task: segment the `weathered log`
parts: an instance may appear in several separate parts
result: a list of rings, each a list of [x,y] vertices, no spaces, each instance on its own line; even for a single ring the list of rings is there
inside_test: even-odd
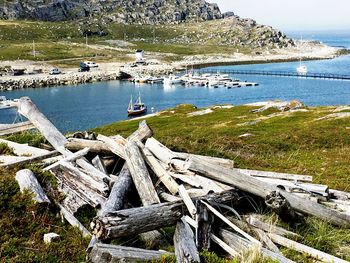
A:
[[[66,208],[61,205],[58,205],[60,209],[61,215],[66,219],[69,224],[75,227],[79,228],[79,229],[82,233],[84,237],[90,237],[92,236],[90,232],[72,215]]]
[[[71,155],[72,153],[64,147],[67,140],[59,131],[39,110],[36,106],[30,99],[29,97],[22,97],[18,103],[18,109],[19,113],[29,119],[41,133],[50,143],[52,146],[66,157]],[[98,175],[102,181],[107,177],[99,171],[92,165],[83,159],[79,159],[75,162],[82,168],[93,172],[97,177]]]
[[[235,249],[239,253],[241,253],[253,247],[253,243],[246,239],[245,239],[238,235],[234,233],[224,229],[220,229],[218,234],[223,240],[225,242],[231,247]],[[262,246],[261,251],[264,257],[267,257],[282,263],[292,263],[295,261],[292,261],[282,255],[278,253],[273,252],[263,247]]]
[[[61,202],[64,207],[72,214],[74,215],[80,208],[86,205],[89,205],[89,203],[80,196],[79,195],[76,191],[72,189],[68,186],[66,184],[60,183],[58,187],[59,192],[63,193],[65,195],[65,199]]]
[[[106,154],[112,154],[111,150],[108,147],[104,142],[100,141],[93,140],[89,140],[73,138],[69,138],[67,142],[65,143],[65,147],[71,151],[77,151],[81,150],[85,148],[89,148],[91,153]]]
[[[111,152],[120,157],[123,159],[125,159],[125,147],[127,142],[123,137],[119,136],[118,137],[118,138],[113,139],[109,137],[101,135],[98,135],[97,138],[100,141],[104,143]]]
[[[234,166],[234,161],[227,159],[215,157],[199,155],[194,154],[177,152],[173,152],[175,156],[175,157],[185,160],[191,157],[196,157],[213,164],[215,164],[228,168],[233,168]]]
[[[88,255],[89,262],[96,263],[124,262],[131,262],[129,263],[138,262],[153,262],[159,260],[163,257],[174,255],[168,252],[162,251],[155,251],[136,248],[120,246],[105,244],[95,244],[91,251]]]
[[[184,219],[180,219],[182,220],[179,220],[176,226],[174,237],[174,241],[175,253],[177,260],[178,263],[193,263],[197,262],[199,263],[200,261],[199,255],[195,244],[194,237],[192,230],[188,224]]]
[[[347,263],[349,261],[344,260],[313,248],[299,243],[281,236],[274,234],[271,233],[267,235],[272,239],[272,241],[279,245],[298,251],[302,253],[305,253],[318,260],[320,260],[324,262],[343,263]]]
[[[16,181],[18,182],[21,192],[25,192],[23,191],[27,190],[31,191],[34,194],[33,199],[36,203],[46,203],[50,204],[51,203],[49,199],[40,185],[37,179],[31,170],[25,169],[26,170],[21,170],[16,173]]]
[[[182,201],[176,201],[178,202],[173,202],[151,205],[146,207],[142,207],[123,210],[111,213],[106,217],[96,217],[93,221],[91,225],[93,232],[98,238],[103,240],[106,239],[124,236],[128,236],[133,235],[168,226],[175,225],[178,220],[184,215],[186,208]],[[202,197],[196,200],[205,199],[203,200],[214,201],[221,203],[231,201],[233,202],[239,199],[238,191],[232,190],[231,191],[227,191],[220,194],[213,194]]]
[[[144,120],[139,123],[139,128],[132,134],[128,137],[128,140],[137,140],[142,142],[146,140],[151,137],[152,137],[153,133],[152,129],[150,128],[145,120]]]
[[[299,212],[315,216],[328,221],[334,224],[344,226],[350,226],[350,216],[344,214],[327,208],[322,205],[308,201],[278,188],[270,185],[255,178],[229,169],[207,163],[197,158],[192,158],[188,161],[187,166],[190,170],[204,175],[205,176],[224,183],[234,186],[244,191],[264,198],[268,195],[275,191],[285,198],[292,208]]]
[[[130,173],[126,164],[124,164],[123,168],[119,174],[117,182],[115,182],[108,198],[106,202],[102,205],[102,209],[98,212],[101,217],[105,216],[110,212],[118,211],[123,209],[125,205],[125,201],[127,194],[130,189],[132,185],[132,179]]]
[[[162,162],[166,164],[169,164],[172,159],[175,158],[176,158],[176,156],[173,152],[158,141],[154,138],[152,137],[148,139],[147,140],[145,144],[146,148],[150,150],[153,154],[155,156]]]
[[[240,258],[241,256],[237,250],[227,244],[222,240],[220,238],[213,234],[211,234],[211,240],[221,247],[223,249],[233,257],[238,257]]]
[[[165,201],[168,202],[180,201],[181,199],[181,198],[174,196],[164,192],[160,192],[162,193],[159,193],[160,198]]]
[[[93,160],[92,158],[92,163],[94,166],[96,168],[105,174],[107,174],[107,170],[99,155],[97,155]]]
[[[176,182],[170,175],[163,167],[148,149],[144,147],[144,146],[140,141],[136,141],[136,142],[140,149],[143,155],[145,160],[155,174],[159,179],[165,186],[169,191],[170,193],[175,194],[178,192],[179,185]]]
[[[59,166],[63,162],[72,162],[79,158],[83,157],[84,156],[89,152],[89,148],[84,148],[84,149],[73,154],[69,156],[64,158],[57,162],[43,169],[44,171],[48,171],[53,169]]]
[[[22,166],[28,164],[34,163],[47,159],[61,155],[61,153],[55,150],[56,151],[54,151],[33,157],[22,159],[24,160],[15,161],[10,163],[4,164],[0,164],[0,167],[9,168],[17,166]]]
[[[132,141],[128,141],[126,145],[125,150],[126,162],[132,177],[135,186],[138,192],[143,205],[145,206],[153,204],[160,203],[160,201],[153,184],[145,163],[143,159],[140,151],[136,143]]]

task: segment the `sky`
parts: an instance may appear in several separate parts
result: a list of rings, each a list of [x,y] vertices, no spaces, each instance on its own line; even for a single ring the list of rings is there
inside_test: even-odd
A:
[[[242,17],[248,17],[257,21],[258,23],[270,25],[283,31],[322,31],[341,30],[350,32],[350,0],[207,0],[207,2],[213,2],[218,4],[222,12],[231,11]]]

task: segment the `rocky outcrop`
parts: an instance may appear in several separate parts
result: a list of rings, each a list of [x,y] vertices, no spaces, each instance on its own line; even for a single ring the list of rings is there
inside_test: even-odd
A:
[[[12,0],[10,1],[0,1],[0,18],[5,19],[31,19],[47,21],[58,21],[96,17],[103,17],[115,22],[131,24],[147,24],[176,23],[189,20],[206,20],[221,19],[223,15],[217,5],[209,3],[203,0],[114,0]],[[233,15],[230,13],[224,16]]]

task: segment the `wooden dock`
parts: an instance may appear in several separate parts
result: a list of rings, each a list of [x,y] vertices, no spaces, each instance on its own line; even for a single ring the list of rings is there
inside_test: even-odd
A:
[[[256,75],[267,76],[288,77],[307,78],[318,79],[341,80],[350,80],[350,75],[339,74],[327,73],[309,73],[301,75],[296,72],[280,71],[273,71],[251,70],[245,70],[223,69],[199,69],[201,70],[196,70],[196,72],[202,74],[209,73],[214,74],[218,72],[222,74],[239,75]]]

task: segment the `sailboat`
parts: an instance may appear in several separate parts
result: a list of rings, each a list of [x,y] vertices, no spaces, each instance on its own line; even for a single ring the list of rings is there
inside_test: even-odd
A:
[[[143,102],[141,101],[141,97],[139,93],[139,96],[135,102],[133,102],[132,95],[128,107],[128,116],[134,116],[143,114],[147,112],[147,108]]]
[[[308,68],[304,65],[302,65],[302,58],[300,53],[300,63],[296,70],[299,75],[306,75],[308,72]],[[301,42],[302,44],[302,40],[301,38]]]

